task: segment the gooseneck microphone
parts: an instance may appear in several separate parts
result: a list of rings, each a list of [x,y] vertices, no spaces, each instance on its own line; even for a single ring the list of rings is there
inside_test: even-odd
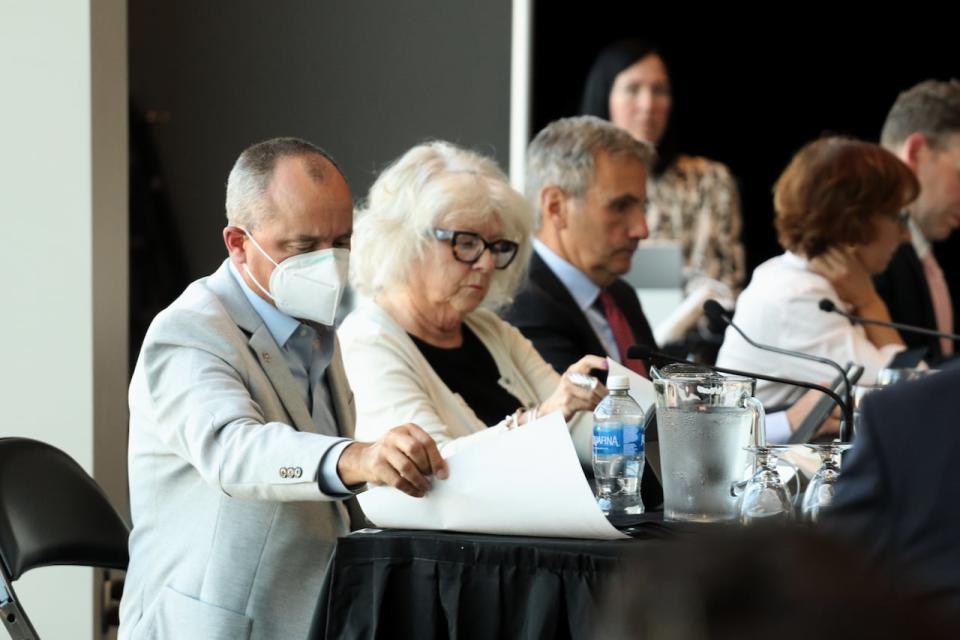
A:
[[[816,390],[829,396],[840,408],[844,417],[844,423],[851,413],[846,403],[832,390],[819,385],[802,381],[766,375],[757,373],[695,363],[655,350],[646,345],[633,345],[627,349],[627,358],[648,360],[652,362],[690,364],[703,367],[716,372],[764,380],[772,382]],[[848,442],[852,429],[847,429],[845,434],[841,428],[841,441]]]
[[[941,332],[921,327],[894,322],[865,318],[851,314],[838,307],[833,301],[827,298],[824,298],[819,301],[819,308],[823,311],[836,313],[845,317],[853,323],[864,324],[871,324],[895,329],[907,332],[949,339],[955,341],[960,341],[960,335],[956,334]]]
[[[784,355],[799,358],[833,367],[839,374],[844,383],[845,397],[845,403],[844,408],[850,411],[844,415],[847,428],[852,429],[853,420],[852,411],[852,388],[845,371],[837,362],[830,359],[801,352],[758,343],[754,341],[740,328],[734,323],[729,313],[715,299],[707,299],[703,305],[703,310],[708,319],[714,323],[721,322],[733,328],[749,344],[759,349]],[[849,437],[845,438],[841,435],[841,440],[848,441]]]

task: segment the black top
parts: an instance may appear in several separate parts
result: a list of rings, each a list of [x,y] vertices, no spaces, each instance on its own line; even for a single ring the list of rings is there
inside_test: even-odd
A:
[[[898,249],[891,260],[885,272],[873,278],[877,292],[887,305],[891,318],[895,322],[917,326],[933,330],[938,329],[931,295],[924,271],[923,265],[911,242],[905,242]],[[940,338],[904,331],[899,333],[909,348],[926,347],[928,351],[928,362],[937,366],[942,359],[943,355]]]
[[[493,357],[475,334],[467,326],[463,324],[463,342],[460,347],[450,348],[441,348],[428,344],[412,335],[410,336],[420,351],[434,370],[451,391],[460,395],[483,423],[489,426],[499,423],[504,417],[513,413],[522,406],[520,401],[499,384],[500,374]]]
[[[373,638],[378,637],[441,638],[582,638],[599,637],[595,632],[599,615],[597,594],[625,572],[646,574],[643,559],[660,559],[660,545],[675,545],[674,537],[701,535],[706,524],[662,522],[662,514],[639,515],[634,540],[593,540],[489,535],[457,532],[381,530],[375,533],[363,532],[338,539],[318,601],[308,638]],[[436,597],[446,589],[451,589],[452,597]]]

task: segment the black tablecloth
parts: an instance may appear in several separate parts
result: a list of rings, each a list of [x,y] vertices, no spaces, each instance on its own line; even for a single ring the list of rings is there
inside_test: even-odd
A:
[[[427,531],[363,530],[340,539],[334,552],[312,626],[310,638],[527,638],[531,639],[590,638],[601,595],[623,560],[659,542],[704,527],[662,522],[662,513],[642,517],[630,530],[631,540],[607,541],[521,537]]]

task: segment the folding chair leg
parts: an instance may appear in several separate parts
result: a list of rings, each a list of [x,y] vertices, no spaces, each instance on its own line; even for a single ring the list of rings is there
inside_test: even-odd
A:
[[[7,631],[13,640],[39,640],[37,633],[29,619],[18,603],[11,583],[5,571],[0,570],[0,615]]]

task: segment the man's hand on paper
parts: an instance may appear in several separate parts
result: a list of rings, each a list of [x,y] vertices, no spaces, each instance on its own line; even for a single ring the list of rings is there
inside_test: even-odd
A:
[[[431,486],[429,476],[433,475],[440,479],[448,478],[448,468],[434,441],[428,434],[415,424],[408,423],[392,429],[374,443],[354,443],[345,448],[338,462],[337,470],[345,485],[367,483],[388,485],[414,497],[423,497]]]
[[[433,489],[420,500],[388,487],[372,487],[356,497],[369,522],[382,528],[448,530],[506,535],[547,536],[570,538],[622,539],[627,537],[608,522],[599,508],[595,497],[584,477],[567,425],[559,412],[553,412],[519,428],[478,440],[450,456],[447,460],[453,472],[447,481],[435,483]],[[531,501],[529,492],[517,490],[517,478],[533,478],[551,490],[538,493],[536,500]]]

